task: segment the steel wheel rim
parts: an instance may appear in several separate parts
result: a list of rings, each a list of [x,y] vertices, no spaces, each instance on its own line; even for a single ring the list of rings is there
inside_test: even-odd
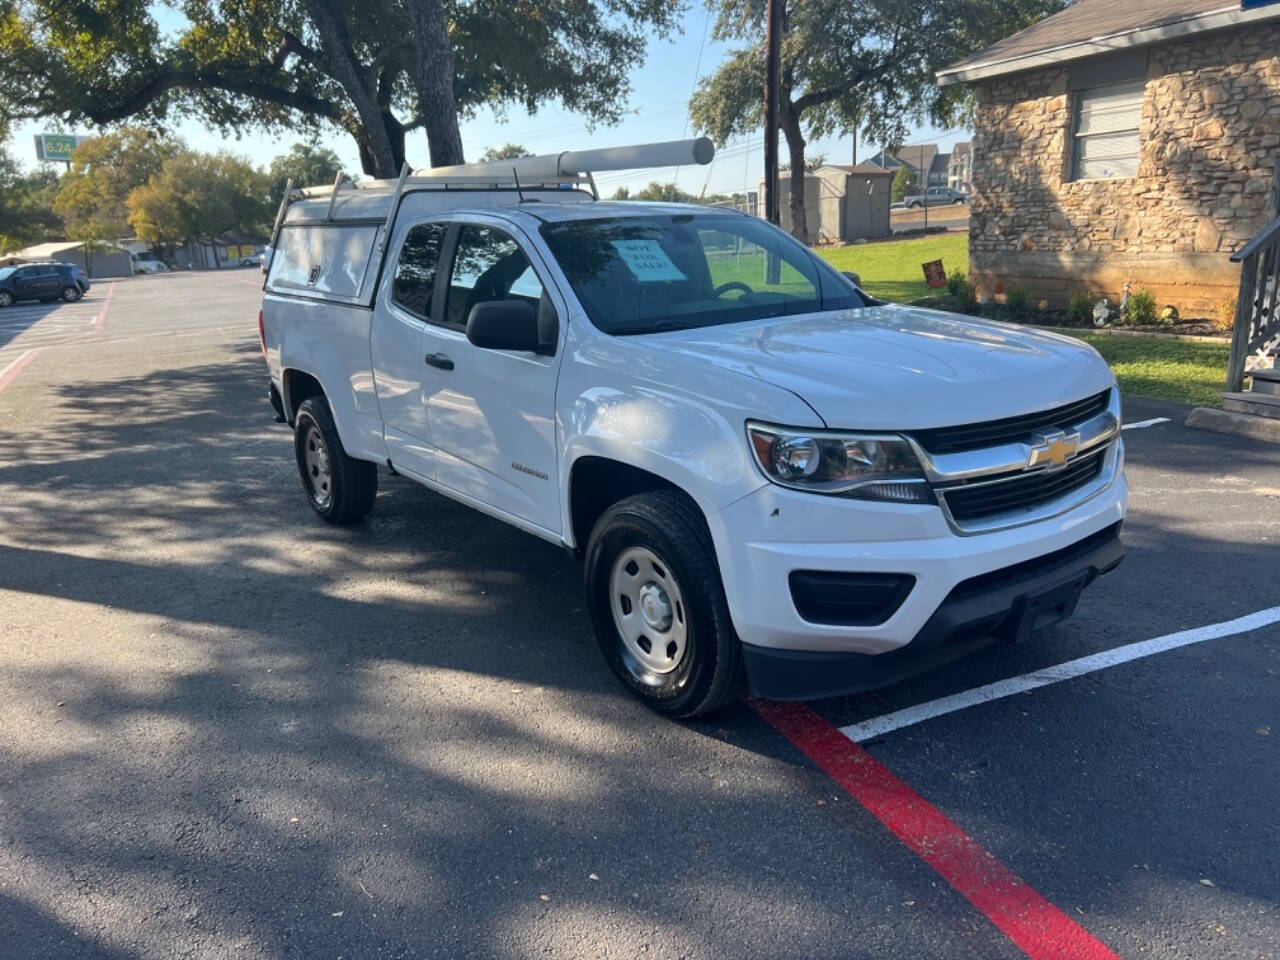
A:
[[[332,464],[325,440],[318,426],[313,423],[308,427],[303,439],[303,448],[306,477],[311,496],[316,505],[322,508],[327,507],[332,497]]]
[[[688,648],[688,614],[680,587],[667,563],[646,547],[634,546],[622,551],[615,560],[610,577],[610,608],[617,631],[621,639],[628,668],[641,680],[651,682],[664,680],[681,666]]]

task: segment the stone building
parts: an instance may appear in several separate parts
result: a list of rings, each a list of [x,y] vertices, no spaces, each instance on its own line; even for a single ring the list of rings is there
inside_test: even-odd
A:
[[[982,295],[995,296],[1017,285],[1059,306],[1074,289],[1118,299],[1125,282],[1150,289],[1160,303],[1173,303],[1186,316],[1207,314],[1237,291],[1239,272],[1228,258],[1273,219],[1280,176],[1280,5],[1275,0],[1080,0],[1065,10],[937,74],[940,85],[971,83],[976,95],[970,239],[971,277]]]

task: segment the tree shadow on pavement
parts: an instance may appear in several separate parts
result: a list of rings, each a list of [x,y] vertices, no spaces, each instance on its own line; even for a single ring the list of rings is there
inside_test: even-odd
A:
[[[658,719],[620,690],[598,653],[581,601],[581,567],[563,551],[398,478],[384,478],[373,518],[352,528],[329,528],[312,515],[299,489],[288,431],[270,422],[256,349],[228,362],[52,387],[56,408],[43,424],[0,432],[0,631],[7,639],[0,705],[0,874],[15,878],[0,923],[19,924],[19,955],[307,957],[744,955],[802,953],[876,956],[907,925],[933,926],[936,913],[884,919],[901,908],[901,890],[878,874],[860,897],[868,913],[851,919],[848,893],[867,873],[801,817],[779,817],[778,795],[816,785],[743,707],[696,725]],[[882,837],[882,855],[913,875],[923,870]],[[22,903],[38,903],[59,921],[23,924]],[[779,751],[763,768],[752,739]],[[943,891],[931,891],[939,912],[957,909]],[[64,949],[66,927],[82,938]]]

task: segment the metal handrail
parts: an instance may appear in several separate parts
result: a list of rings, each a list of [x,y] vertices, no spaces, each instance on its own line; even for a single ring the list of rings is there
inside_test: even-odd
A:
[[[1241,262],[1241,275],[1226,383],[1227,393],[1241,392],[1246,374],[1247,358],[1256,351],[1269,348],[1274,350],[1280,342],[1280,231],[1280,216],[1265,228],[1239,252],[1231,256],[1231,262]]]
[[[1243,248],[1230,256],[1230,262],[1241,262],[1258,251],[1270,241],[1280,235],[1280,217],[1266,227]]]

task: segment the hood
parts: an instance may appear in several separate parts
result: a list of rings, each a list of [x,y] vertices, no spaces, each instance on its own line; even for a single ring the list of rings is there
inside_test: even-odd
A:
[[[1066,336],[928,309],[887,305],[675,332],[654,337],[663,348],[695,362],[708,363],[787,389],[802,397],[830,428],[904,430],[955,425],[1005,418],[1073,402],[1110,387],[1114,379],[1108,366],[1090,346]]]

